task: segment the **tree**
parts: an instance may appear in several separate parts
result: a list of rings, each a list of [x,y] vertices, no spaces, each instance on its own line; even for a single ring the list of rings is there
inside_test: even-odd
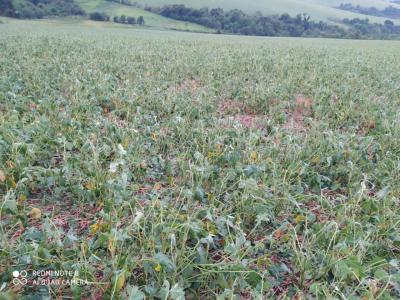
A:
[[[12,1],[10,0],[2,0],[4,1],[0,1],[0,15],[6,15],[4,16],[14,17],[15,15],[15,13]]]
[[[303,19],[304,29],[307,30],[310,28],[310,19],[312,18],[305,13],[303,13]]]
[[[145,23],[143,16],[139,16],[138,20],[137,21],[138,24],[140,25],[144,25]]]
[[[390,20],[385,20],[384,25],[385,30],[386,30],[391,33],[392,32],[393,32],[395,26],[394,22],[393,22]]]
[[[56,16],[79,15],[85,15],[84,11],[72,0],[28,0],[20,1],[4,0],[0,0],[0,15],[4,15],[9,17],[22,18],[41,18],[45,16]]]
[[[127,19],[127,23],[130,24],[135,24],[136,23],[136,19],[133,17],[128,17]]]
[[[393,27],[395,25],[393,21],[389,20],[385,20],[384,25],[386,27]]]
[[[120,21],[123,25],[126,21],[126,16],[125,15],[121,15],[120,17]]]
[[[109,21],[110,17],[107,14],[98,12],[94,12],[90,14],[89,17],[91,20],[100,21]]]

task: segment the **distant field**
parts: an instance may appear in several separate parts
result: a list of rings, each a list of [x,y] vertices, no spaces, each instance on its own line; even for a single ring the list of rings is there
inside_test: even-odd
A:
[[[0,299],[24,300],[39,299],[172,299],[400,299],[400,63],[400,41],[366,41],[248,37],[137,29],[133,27],[80,20],[53,20],[21,21],[1,19],[7,21],[0,28]],[[39,280],[58,279],[55,275],[42,276],[33,273],[51,270],[72,272],[62,278],[73,283],[37,284]]]
[[[139,0],[138,3],[148,4],[152,6],[156,5],[177,4],[184,4],[187,6],[197,7],[198,8],[207,6],[210,7],[220,7],[226,9],[232,9],[237,8],[249,12],[253,12],[260,11],[265,14],[280,14],[286,12],[293,15],[300,13],[308,13],[315,20],[320,20],[331,21],[340,20],[344,18],[365,18],[367,16],[332,8],[328,5],[324,5],[324,2],[330,3],[330,1],[316,0],[248,0],[244,1],[240,0],[205,0],[201,1],[185,0]],[[383,23],[386,18],[383,18],[368,16],[371,21],[378,23]],[[379,0],[375,1],[370,1],[370,4],[380,4]],[[343,1],[347,3],[352,1]],[[394,20],[395,23],[399,21]]]
[[[205,27],[195,24],[186,22],[178,21],[160,16],[156,14],[150,13],[142,9],[137,8],[130,6],[123,5],[118,3],[104,0],[76,0],[76,4],[77,3],[88,13],[96,11],[100,12],[104,12],[112,16],[119,16],[123,14],[127,16],[132,16],[137,18],[142,15],[145,20],[145,24],[154,28],[171,29],[194,31],[208,32],[213,31]]]

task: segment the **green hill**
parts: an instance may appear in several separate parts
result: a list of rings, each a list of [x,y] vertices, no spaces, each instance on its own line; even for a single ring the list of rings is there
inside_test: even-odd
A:
[[[164,29],[185,30],[190,31],[209,32],[213,31],[208,28],[188,22],[178,21],[163,17],[146,11],[142,9],[113,2],[104,0],[74,0],[87,13],[96,12],[102,12],[106,13],[111,16],[118,16],[123,15],[136,17],[143,16],[145,20],[145,25],[155,28]]]
[[[103,12],[111,16],[119,16],[123,15],[135,17],[143,16],[145,20],[145,26],[157,29],[164,29],[181,30],[199,32],[212,32],[212,30],[203,26],[187,22],[179,21],[167,18],[148,12],[143,9],[114,2],[103,0],[74,0],[76,1],[67,0],[0,0],[0,16],[6,16],[16,18],[28,19],[55,18],[67,18],[73,16],[73,22],[85,21],[84,13],[88,14],[94,12]]]
[[[236,8],[248,12],[254,12],[259,11],[265,14],[280,14],[286,12],[293,15],[300,13],[307,13],[315,20],[320,20],[332,22],[346,18],[366,18],[365,15],[344,11],[333,7],[342,3],[348,3],[359,4],[365,6],[385,7],[391,3],[379,0],[295,0],[249,0],[245,1],[239,0],[205,0],[201,1],[189,0],[140,0],[136,2],[144,5],[159,6],[170,4],[183,4],[190,7],[200,8],[205,6],[210,7],[220,7],[224,9],[232,9]],[[367,16],[372,22],[383,23],[386,18]]]

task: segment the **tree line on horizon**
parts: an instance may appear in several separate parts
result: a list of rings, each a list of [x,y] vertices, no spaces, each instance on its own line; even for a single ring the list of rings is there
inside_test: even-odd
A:
[[[214,8],[210,9],[206,7],[198,9],[186,7],[185,5],[167,5],[160,7],[154,7],[146,6],[145,10],[173,19],[195,23],[215,30],[220,33],[238,34],[245,35],[270,36],[310,37],[346,38],[387,39],[400,38],[400,26],[395,25],[392,21],[388,20],[383,24],[371,23],[368,19],[362,20],[357,18],[352,20],[346,19],[342,20],[343,26],[336,25],[332,25],[322,21],[314,22],[308,14],[299,14],[293,17],[286,13],[279,15],[272,15],[266,16],[259,12],[253,14],[249,14],[237,9],[226,11],[221,8]]]
[[[354,6],[350,3],[342,3],[336,8],[343,10],[362,14],[367,15],[381,17],[396,19],[400,19],[400,9],[397,8],[392,6],[391,5],[381,10],[375,7],[362,7],[359,5]]]
[[[144,17],[140,16],[137,18],[131,16],[127,16],[123,14],[124,15],[119,16],[115,16],[111,19],[114,23],[126,24],[135,25],[133,24],[143,25],[145,24]],[[107,22],[111,20],[110,15],[107,14],[103,12],[94,12],[89,15],[89,19],[96,21],[100,21]]]

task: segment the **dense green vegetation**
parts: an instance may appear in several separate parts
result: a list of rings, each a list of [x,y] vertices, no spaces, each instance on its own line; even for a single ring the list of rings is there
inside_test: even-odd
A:
[[[344,4],[343,3],[337,8],[344,10],[361,13],[362,14],[367,15],[384,17],[388,18],[399,19],[400,17],[400,9],[392,6],[389,6],[381,10],[374,7],[361,7],[360,5],[354,6],[352,4],[348,3]]]
[[[144,25],[145,23],[143,16],[140,16],[136,19],[135,17],[122,15],[120,16],[114,16],[112,20],[113,20],[114,23],[127,24],[134,25],[132,24]],[[90,19],[96,21],[100,21],[107,22],[111,19],[109,15],[105,13],[98,12],[94,12],[90,14]]]
[[[310,20],[310,16],[306,15],[297,15],[294,19],[287,14],[279,16],[265,16],[260,13],[256,15],[249,15],[240,10],[235,10],[225,11],[221,8],[209,9],[208,8],[196,9],[190,8],[183,5],[171,5],[162,7],[145,7],[146,10],[174,19],[188,21],[212,28],[216,29],[222,32],[249,35],[272,36],[318,36],[324,33],[339,37],[344,34],[344,30],[336,26],[330,26],[325,23],[316,23]]]
[[[351,27],[353,32],[352,38],[366,38],[370,37],[375,38],[389,38],[400,39],[400,26],[396,26],[393,22],[389,20],[385,21],[384,25],[374,23],[374,24],[370,23],[368,19],[360,20],[362,19],[351,19],[353,20],[343,19],[343,23]]]
[[[20,0],[16,1],[8,0],[2,0],[0,3],[0,15],[17,18],[42,18],[46,16],[58,16],[81,15],[85,15],[84,11],[72,0]]]
[[[90,19],[96,21],[102,21],[106,22],[110,20],[110,16],[108,14],[99,12],[94,12],[89,15],[89,17]]]
[[[113,19],[114,22],[116,23],[120,23],[125,24],[125,23],[129,24],[133,24],[144,25],[145,23],[143,16],[139,16],[137,19],[134,17],[129,16],[127,17],[124,15],[119,16],[121,17],[115,16]]]
[[[238,9],[226,11],[220,8],[210,9],[206,8],[198,9],[190,8],[183,5],[170,5],[162,7],[145,7],[146,10],[159,14],[165,17],[192,22],[218,30],[220,32],[248,35],[271,36],[313,37],[354,38],[371,38],[375,39],[392,38],[400,38],[400,26],[396,26],[392,21],[388,20],[383,25],[375,23],[371,23],[367,20],[354,19],[352,20],[345,19],[344,22],[349,29],[335,25],[330,25],[321,21],[319,22],[312,21],[310,16],[306,14],[291,17],[287,14],[270,16],[265,16],[260,13],[254,14],[247,14]]]
[[[399,42],[268,38],[207,35],[113,28],[86,28],[73,25],[45,26],[39,20],[0,25],[0,276],[1,298],[30,299],[47,293],[52,298],[139,299],[232,299],[398,299],[400,295],[400,210],[400,161],[400,87]],[[13,271],[28,270],[27,279],[33,280],[32,270],[76,270],[75,278],[88,280],[88,286],[38,286],[13,284]]]

